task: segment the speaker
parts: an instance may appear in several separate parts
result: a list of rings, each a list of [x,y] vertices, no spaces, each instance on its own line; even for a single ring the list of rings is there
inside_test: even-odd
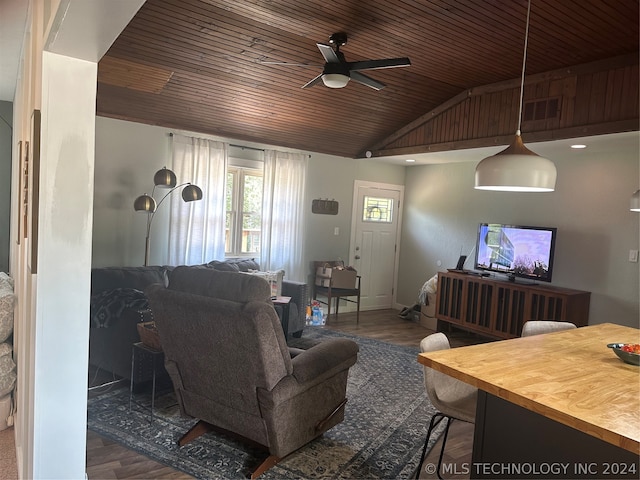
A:
[[[465,255],[460,255],[456,266],[456,270],[463,270],[464,264],[466,260],[467,256]]]

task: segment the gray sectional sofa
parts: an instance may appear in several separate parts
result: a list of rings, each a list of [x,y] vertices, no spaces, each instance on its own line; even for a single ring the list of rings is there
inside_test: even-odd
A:
[[[112,372],[114,376],[127,379],[131,378],[131,366],[132,344],[141,341],[136,327],[139,322],[153,320],[153,315],[144,292],[146,288],[153,284],[169,285],[174,266],[141,266],[139,267],[107,267],[93,268],[91,276],[91,302],[89,364],[103,371]],[[305,312],[308,301],[308,288],[306,283],[286,280],[282,281],[282,295],[292,297],[288,320],[288,336],[300,337],[305,325]],[[222,271],[248,272],[252,270],[260,270],[259,264],[254,259],[230,259],[225,261],[213,261],[201,267]],[[152,373],[143,369],[134,373],[136,384],[149,380]]]

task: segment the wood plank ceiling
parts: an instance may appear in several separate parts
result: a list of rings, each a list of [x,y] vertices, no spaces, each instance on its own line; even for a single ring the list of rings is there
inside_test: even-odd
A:
[[[527,7],[527,0],[305,0],[148,0],[99,63],[97,109],[98,115],[222,136],[241,141],[248,141],[355,158],[361,156],[370,147],[469,88],[520,78]],[[532,0],[526,75],[530,75],[639,52],[638,0]],[[412,66],[363,72],[388,86],[378,91],[352,81],[343,89],[329,89],[320,84],[304,90],[300,87],[321,72],[324,61],[315,43],[328,43],[330,34],[341,31],[348,33],[348,43],[340,49],[349,61],[409,56]],[[287,62],[306,66],[275,65],[264,62]]]

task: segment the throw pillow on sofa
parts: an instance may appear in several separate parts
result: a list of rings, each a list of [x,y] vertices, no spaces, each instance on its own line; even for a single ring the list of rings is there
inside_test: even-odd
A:
[[[207,267],[212,268],[217,271],[222,271],[239,272],[238,266],[234,263],[227,262],[214,260],[206,264]]]

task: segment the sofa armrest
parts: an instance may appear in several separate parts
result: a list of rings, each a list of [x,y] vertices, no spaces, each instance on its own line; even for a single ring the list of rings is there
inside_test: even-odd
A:
[[[349,367],[355,363],[359,349],[358,344],[351,340],[342,338],[335,338],[326,340],[312,347],[300,354],[292,358],[293,371],[292,374],[299,383],[303,383],[320,378],[324,378],[325,374],[332,375],[337,371]]]

